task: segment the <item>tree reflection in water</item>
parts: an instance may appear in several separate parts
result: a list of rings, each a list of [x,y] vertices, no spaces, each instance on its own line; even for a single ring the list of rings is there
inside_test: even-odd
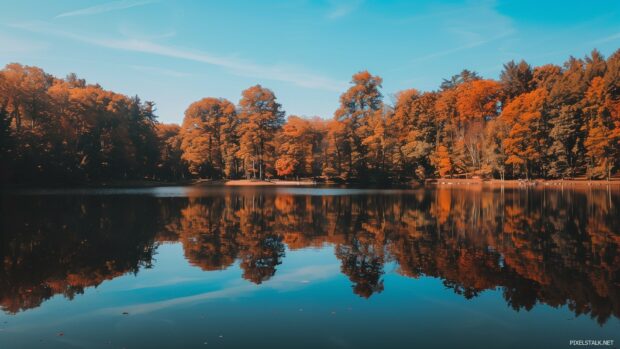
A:
[[[611,316],[620,317],[620,224],[620,193],[606,190],[490,189],[471,187],[355,195],[298,195],[293,192],[254,189],[222,191],[185,197],[161,198],[145,195],[10,195],[2,197],[1,234],[0,304],[5,312],[13,313],[36,307],[57,293],[71,299],[86,288],[151,265],[157,244],[180,241],[188,262],[206,271],[226,269],[238,261],[245,279],[257,284],[266,282],[275,274],[285,255],[285,246],[292,250],[333,245],[343,273],[350,279],[354,294],[367,298],[390,286],[383,281],[385,263],[395,262],[401,275],[413,278],[424,276],[441,278],[446,286],[469,300],[486,290],[500,289],[507,304],[515,310],[530,310],[539,302],[555,307],[566,305],[577,315],[587,314],[603,325]]]

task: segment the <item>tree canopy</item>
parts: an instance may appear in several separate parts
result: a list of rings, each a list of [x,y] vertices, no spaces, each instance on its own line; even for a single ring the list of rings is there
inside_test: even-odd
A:
[[[616,174],[620,165],[620,50],[606,58],[596,50],[583,59],[571,57],[561,66],[550,64],[534,67],[524,61],[505,63],[498,80],[487,79],[472,71],[465,70],[444,80],[436,91],[405,90],[396,94],[393,105],[384,102],[381,78],[364,70],[353,75],[350,86],[340,97],[339,106],[331,118],[287,116],[273,91],[258,84],[244,90],[237,105],[225,99],[208,97],[191,104],[187,109],[181,126],[160,124],[157,119],[155,103],[109,91],[70,74],[65,78],[57,78],[36,67],[10,64],[0,71],[0,143],[1,179],[3,183],[74,182],[140,179],[175,181],[194,178],[279,178],[319,177],[336,181],[386,183],[441,177],[526,178],[610,178]]]

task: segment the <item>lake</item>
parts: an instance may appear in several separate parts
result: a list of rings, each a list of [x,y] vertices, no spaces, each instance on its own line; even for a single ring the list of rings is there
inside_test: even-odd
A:
[[[1,195],[0,348],[407,348],[422,347],[567,348],[572,339],[620,340],[620,190],[603,188],[488,188],[468,186],[403,190],[261,187],[169,187],[138,189],[25,190]]]

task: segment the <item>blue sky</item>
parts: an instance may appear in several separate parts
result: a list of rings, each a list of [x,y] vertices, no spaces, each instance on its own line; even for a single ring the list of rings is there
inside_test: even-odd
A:
[[[186,106],[205,96],[224,97],[236,103],[242,90],[257,83],[272,89],[288,114],[330,117],[337,106],[340,93],[346,89],[352,73],[365,69],[384,78],[383,91],[388,103],[394,93],[407,88],[433,90],[446,78],[465,68],[477,71],[484,77],[497,78],[504,62],[523,59],[534,65],[549,63],[561,64],[570,54],[581,58],[595,47],[607,56],[620,47],[620,1],[402,1],[326,0],[248,1],[110,0],[94,1],[57,0],[53,1],[1,0],[4,4],[0,11],[0,64],[15,62],[38,66],[59,77],[73,72],[93,83],[98,82],[105,88],[155,101],[162,122],[180,122]]]

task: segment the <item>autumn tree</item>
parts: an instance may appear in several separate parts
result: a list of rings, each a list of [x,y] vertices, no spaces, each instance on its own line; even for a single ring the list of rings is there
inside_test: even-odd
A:
[[[484,130],[486,123],[496,117],[498,113],[501,96],[501,85],[494,81],[481,79],[459,85],[457,89],[457,97],[456,101],[460,124],[459,131],[460,136],[459,142],[463,142],[465,150],[465,154],[460,162],[465,164],[467,172],[479,172],[482,167],[482,159],[484,143]]]
[[[484,141],[482,155],[482,163],[481,174],[487,178],[499,177],[499,179],[504,180],[506,175],[506,162],[508,158],[504,142],[504,140],[508,138],[509,126],[503,118],[495,118],[487,123],[484,132]]]
[[[373,154],[375,158],[371,159],[368,152],[370,143],[377,140],[369,140],[369,138],[380,134],[382,130],[378,129],[382,125],[375,119],[383,116],[377,116],[383,109],[382,95],[379,90],[383,81],[380,77],[371,75],[368,71],[363,71],[353,75],[351,82],[352,86],[340,96],[340,105],[334,114],[334,120],[341,124],[332,126],[340,132],[333,132],[331,136],[338,137],[333,141],[341,144],[343,159],[339,162],[346,162],[346,173],[340,174],[348,178],[356,177],[363,178],[370,167],[377,167],[377,161],[382,161],[376,156],[381,156],[378,152]]]
[[[584,64],[582,60],[571,57],[564,65],[564,70],[561,76],[549,91],[549,97],[550,107],[549,111],[551,128],[549,134],[550,147],[548,153],[549,159],[548,164],[549,168],[548,174],[553,177],[574,177],[582,159],[584,135],[582,131],[583,127],[583,117],[580,103],[587,88],[587,82],[585,78]]]
[[[394,147],[393,130],[389,129],[387,118],[390,112],[384,108],[371,114],[365,125],[365,129],[366,136],[362,141],[362,146],[368,150],[366,155],[369,172],[367,176],[375,182],[389,182],[392,170],[391,165],[391,154]]]
[[[585,73],[584,71],[586,81],[591,81],[598,77],[603,77],[607,70],[607,63],[603,55],[596,49],[591,51],[590,55],[585,57]]]
[[[487,122],[497,116],[502,95],[501,85],[495,81],[482,79],[477,73],[468,70],[464,70],[459,74],[448,79],[444,79],[434,105],[436,128],[436,142],[432,156],[434,165],[439,163],[437,159],[446,157],[450,159],[443,161],[451,163],[450,172],[455,175],[466,176],[481,174],[483,162],[482,155],[482,150],[484,139],[484,128]],[[441,146],[445,147],[448,151],[439,153]]]
[[[275,94],[270,90],[259,85],[255,85],[243,91],[239,106],[240,110],[239,115],[240,120],[239,129],[239,142],[240,146],[236,156],[242,159],[244,165],[246,176],[262,179],[266,176],[266,171],[272,171],[273,166],[272,162],[275,150],[273,141],[276,134],[280,129],[284,122],[284,111],[281,110],[281,105],[277,103]]]
[[[350,144],[342,142],[346,135],[346,125],[338,120],[333,119],[327,122],[327,129],[326,140],[324,143],[325,163],[322,170],[322,176],[323,176],[329,179],[344,179],[350,171]]]
[[[181,130],[180,126],[175,124],[167,124],[159,123],[156,127],[158,142],[159,156],[157,162],[156,178],[162,180],[170,179],[177,180],[186,178],[186,170],[185,161],[182,157],[183,153],[181,146],[182,142],[180,134]]]
[[[611,125],[613,125],[613,129],[611,135],[616,141],[614,147],[614,151],[616,154],[620,154],[620,50],[616,50],[606,61],[606,71],[603,77],[603,88],[606,95],[605,100],[605,108],[610,112]],[[620,166],[620,161],[619,156],[616,156],[615,161],[615,166]]]
[[[445,145],[439,145],[436,150],[433,154],[431,160],[434,165],[436,169],[437,175],[442,178],[445,177],[453,172],[453,166],[452,161],[450,157],[449,150]]]
[[[437,120],[435,106],[437,93],[420,93],[414,89],[402,91],[398,94],[394,111],[388,121],[388,125],[393,135],[392,139],[395,143],[393,159],[394,170],[400,172],[404,178],[424,178],[432,174],[431,155],[436,147],[439,127]]]
[[[324,160],[323,157],[323,150],[324,140],[327,130],[325,126],[325,122],[318,118],[311,119],[307,119],[292,115],[291,114],[276,138],[277,150],[278,158],[275,164],[277,175],[282,176],[288,176],[292,175],[305,177],[321,175]]]
[[[431,157],[433,163],[435,167],[436,172],[443,173],[442,177],[449,173],[451,175],[455,172],[456,154],[457,147],[458,115],[456,105],[456,91],[454,83],[447,84],[445,81],[442,85],[442,89],[438,94],[435,104],[435,108],[437,133],[435,148]],[[450,164],[449,171],[442,171],[438,166],[440,158],[444,164]],[[452,80],[456,80],[453,76]],[[445,165],[443,168],[447,168]]]
[[[1,87],[1,93],[4,100],[3,104],[7,109],[13,120],[16,132],[21,133],[24,127],[32,131],[48,115],[47,102],[49,101],[46,95],[47,89],[53,84],[53,77],[37,67],[25,66],[15,63],[6,66],[2,73],[3,78]]]
[[[546,147],[548,127],[546,126],[547,122],[548,94],[544,89],[536,89],[534,91],[518,96],[504,108],[499,118],[508,128],[507,134],[502,143],[503,148],[507,156],[505,164],[511,167],[514,174],[521,174],[528,178],[537,171],[540,174],[544,151]]]
[[[590,178],[605,178],[610,179],[612,171],[616,164],[619,153],[618,143],[620,140],[620,134],[616,129],[612,115],[610,96],[605,89],[605,80],[600,74],[606,70],[599,65],[599,77],[595,76],[590,83],[590,86],[586,92],[583,104],[583,112],[588,123],[583,126],[586,132],[584,144],[587,158],[587,176]]]
[[[561,77],[562,73],[562,68],[559,66],[551,64],[546,64],[546,65],[535,67],[533,71],[532,88],[542,88],[548,91],[557,83]]]
[[[231,173],[230,160],[227,156],[230,149],[228,149],[229,143],[227,133],[236,131],[229,128],[232,120],[237,118],[235,107],[232,103],[224,99],[205,98],[190,105],[186,111],[180,134],[182,139],[181,148],[183,152],[183,159],[189,163],[190,172],[195,175],[213,178],[220,178]]]

